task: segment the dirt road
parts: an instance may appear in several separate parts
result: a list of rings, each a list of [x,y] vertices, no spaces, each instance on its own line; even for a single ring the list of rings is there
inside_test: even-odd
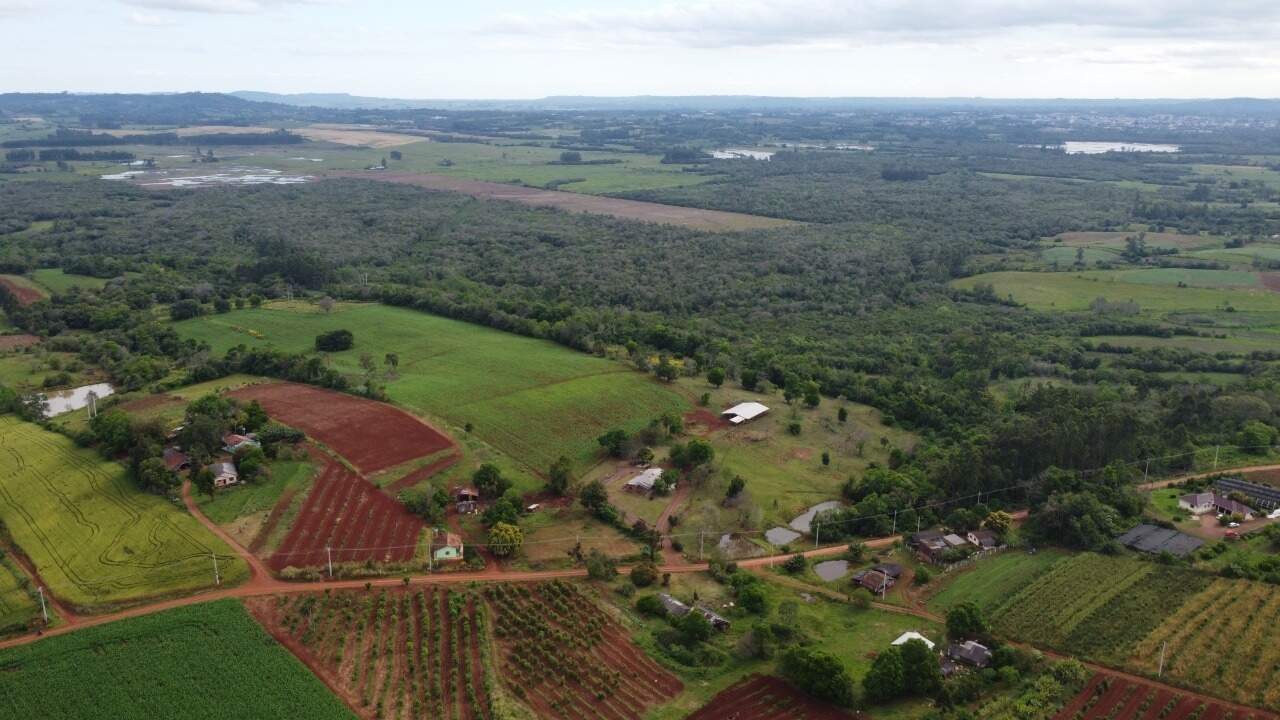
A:
[[[1198,479],[1226,473],[1243,474],[1280,470],[1280,464],[1227,468],[1206,472],[1184,475],[1168,479],[1141,484],[1137,487],[1142,490],[1150,490],[1162,488],[1188,480]]]

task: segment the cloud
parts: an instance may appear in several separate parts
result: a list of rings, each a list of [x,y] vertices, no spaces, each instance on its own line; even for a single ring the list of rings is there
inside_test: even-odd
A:
[[[0,17],[16,17],[29,14],[34,12],[36,8],[35,3],[31,0],[0,0]]]
[[[173,19],[153,14],[134,11],[130,13],[129,18],[130,22],[137,25],[149,27],[162,27],[171,26],[176,24]]]
[[[305,4],[327,4],[322,0],[123,0],[125,4],[149,9],[212,14],[253,14],[283,6]]]
[[[778,0],[703,0],[690,3],[670,3],[637,10],[588,10],[532,14],[511,13],[497,16],[481,29],[488,34],[530,39],[553,37],[578,42],[591,38],[602,44],[700,47],[705,48],[765,46],[840,45],[898,42],[951,42],[1027,30],[1076,29],[1116,37],[1204,37],[1256,39],[1261,35],[1280,36],[1280,4],[1272,0],[1161,0],[1152,3],[1129,0]]]

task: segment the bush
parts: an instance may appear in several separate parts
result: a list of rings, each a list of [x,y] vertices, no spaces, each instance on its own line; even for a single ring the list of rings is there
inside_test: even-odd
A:
[[[803,572],[807,566],[807,559],[801,554],[795,554],[786,560],[783,567],[788,573],[795,574]]]
[[[352,348],[354,344],[354,339],[353,335],[350,331],[343,329],[335,330],[317,335],[315,339],[315,350],[323,352],[336,352],[348,350]]]
[[[592,549],[588,554],[586,558],[586,564],[589,578],[596,580],[610,580],[617,575],[616,564],[613,560],[597,549]]]
[[[635,604],[637,611],[644,615],[655,617],[661,617],[665,616],[666,612],[665,608],[657,595],[650,594],[639,597]]]
[[[783,677],[814,697],[844,706],[852,706],[854,699],[853,682],[847,670],[838,658],[828,653],[804,647],[792,647],[781,656],[779,668]],[[880,656],[891,654],[895,647]],[[899,680],[901,675],[899,666]]]
[[[630,580],[635,587],[647,587],[653,584],[658,579],[658,571],[656,565],[651,562],[645,562],[634,565],[630,573]]]
[[[927,585],[932,579],[932,573],[926,568],[921,567],[916,573],[913,581],[915,585]]]

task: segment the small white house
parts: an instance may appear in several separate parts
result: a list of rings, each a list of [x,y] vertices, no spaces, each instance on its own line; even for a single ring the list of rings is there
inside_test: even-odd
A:
[[[658,467],[652,467],[645,470],[625,483],[624,489],[631,492],[642,493],[647,493],[652,492],[657,481],[663,474],[663,469]]]
[[[214,477],[214,488],[221,488],[240,483],[240,478],[234,464],[230,462],[220,462],[209,465],[209,469],[212,473]]]
[[[767,413],[770,409],[761,403],[750,401],[738,404],[722,412],[722,417],[729,421],[731,424],[738,425]]]
[[[916,631],[906,631],[891,643],[894,646],[900,646],[912,640],[920,640],[931,650],[935,648],[935,643]]]
[[[1188,510],[1192,515],[1201,515],[1210,512],[1214,510],[1214,494],[1210,492],[1203,492],[1201,493],[1193,493],[1184,495],[1179,498],[1178,504],[1180,508]]]

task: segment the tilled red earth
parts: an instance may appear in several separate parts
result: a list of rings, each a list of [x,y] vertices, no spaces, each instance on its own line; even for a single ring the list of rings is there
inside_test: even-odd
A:
[[[752,675],[716,695],[708,704],[690,716],[685,720],[723,720],[729,718],[737,720],[851,720],[862,716],[813,699],[777,677]]]
[[[292,527],[268,563],[271,568],[322,566],[328,562],[329,554],[326,548],[332,548],[332,560],[336,563],[372,561],[379,562],[407,562],[412,559],[418,538],[424,526],[423,521],[369,482],[334,461],[323,457],[324,468],[317,478]]]
[[[453,446],[450,439],[413,416],[391,405],[337,392],[300,384],[282,382],[253,385],[232,391],[229,395],[241,400],[257,400],[273,418],[301,430],[339,454],[364,474],[371,474]]]
[[[1243,708],[1189,692],[1185,693],[1177,692],[1133,679],[1100,672],[1092,678],[1082,691],[1054,716],[1054,720],[1184,720],[1193,717],[1203,720],[1275,720],[1276,715],[1267,711]]]
[[[37,290],[17,283],[7,278],[0,277],[0,285],[7,289],[16,299],[19,305],[28,305],[43,299],[44,296]]]

